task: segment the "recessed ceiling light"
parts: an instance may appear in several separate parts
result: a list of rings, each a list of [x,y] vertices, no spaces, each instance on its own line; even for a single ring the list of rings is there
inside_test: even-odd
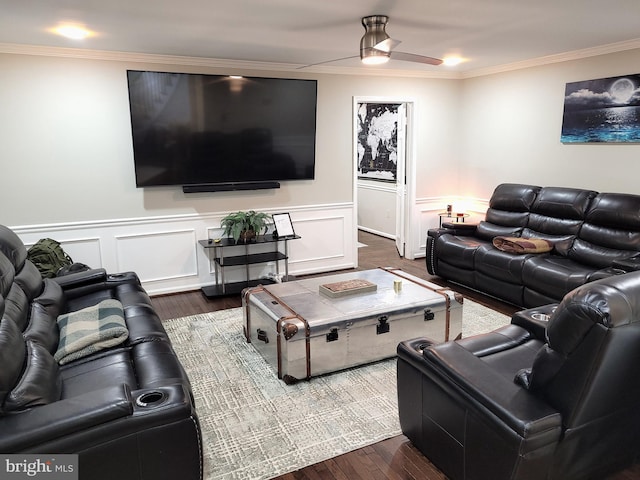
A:
[[[443,64],[449,66],[455,66],[463,62],[465,60],[464,59],[458,56],[448,56],[450,57],[445,57],[443,60]]]
[[[61,24],[51,30],[55,33],[64,37],[76,40],[81,40],[93,35],[95,33],[91,31],[82,26],[78,25],[68,24]]]

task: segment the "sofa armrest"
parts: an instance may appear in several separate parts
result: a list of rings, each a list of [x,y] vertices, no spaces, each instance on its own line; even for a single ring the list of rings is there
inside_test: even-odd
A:
[[[69,300],[103,291],[109,291],[118,287],[119,285],[128,284],[140,285],[140,280],[135,272],[130,272],[111,274],[107,274],[104,269],[93,269],[90,270],[53,278],[56,283],[60,284],[64,291],[65,297]]]
[[[449,233],[456,235],[467,236],[471,236],[475,234],[478,225],[474,223],[443,222],[442,227],[443,228],[450,231]]]
[[[441,226],[443,227],[430,229],[427,232],[428,237],[438,238],[442,235],[446,234],[450,234],[460,236],[474,236],[477,228],[477,224],[456,223],[450,222],[446,222]]]
[[[406,360],[428,377],[448,390],[454,390],[464,397],[469,404],[475,404],[480,409],[487,410],[520,436],[526,437],[534,434],[556,432],[559,438],[561,427],[561,414],[539,398],[499,374],[492,366],[454,342],[448,342],[443,344],[426,346],[421,354],[408,344],[398,347],[398,357]],[[430,342],[425,340],[426,345]]]
[[[107,277],[106,269],[99,268],[101,269],[93,269],[69,274],[62,276],[54,277],[53,280],[61,286],[65,290],[86,286],[88,285],[106,281]]]
[[[124,384],[106,388],[34,408],[23,412],[5,416],[0,419],[0,451],[7,453],[19,452],[81,430],[85,430],[114,420],[132,415],[134,408],[128,387]]]
[[[558,303],[553,303],[519,311],[514,313],[511,318],[511,324],[521,326],[529,331],[538,339],[546,343],[546,330],[549,318],[558,306]]]

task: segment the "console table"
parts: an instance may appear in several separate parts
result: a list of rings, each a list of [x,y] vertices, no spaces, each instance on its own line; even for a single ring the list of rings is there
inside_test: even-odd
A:
[[[275,261],[276,269],[276,274],[279,274],[279,262],[284,260],[284,278],[288,279],[288,241],[301,238],[297,235],[285,237],[275,237],[271,234],[257,236],[245,243],[237,243],[231,238],[222,238],[217,241],[211,239],[198,242],[206,251],[210,261],[214,263],[215,285],[205,286],[201,289],[204,295],[210,298],[240,293],[245,288],[267,282],[265,279],[250,279],[249,265]],[[245,265],[245,281],[227,283],[225,279],[225,267]],[[273,251],[250,253],[255,246],[273,244]],[[225,255],[225,249],[232,250],[230,254]],[[280,244],[283,244],[283,251],[280,250]]]

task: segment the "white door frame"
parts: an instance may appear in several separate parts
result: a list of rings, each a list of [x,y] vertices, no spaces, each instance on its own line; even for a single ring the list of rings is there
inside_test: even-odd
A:
[[[398,114],[399,118],[397,132],[397,158],[398,158],[396,174],[396,190],[395,195],[396,203],[395,208],[396,212],[395,233],[394,231],[396,248],[401,257],[405,257],[406,253],[406,215],[407,207],[406,196],[407,192],[406,185],[406,146],[407,140],[406,136],[408,127],[406,113],[407,107],[405,103],[401,103],[398,108]]]
[[[406,180],[404,200],[404,221],[400,222],[396,219],[398,224],[404,224],[404,237],[406,245],[404,249],[405,258],[413,260],[416,249],[414,237],[415,233],[414,219],[416,182],[415,176],[416,166],[415,158],[416,100],[410,97],[353,96],[352,112],[353,124],[352,128],[353,186],[353,209],[354,241],[353,250],[356,266],[358,261],[357,247],[358,229],[358,174],[358,156],[357,147],[358,113],[357,108],[359,103],[379,103],[404,104],[406,111],[406,121],[407,129],[406,133],[405,172]]]

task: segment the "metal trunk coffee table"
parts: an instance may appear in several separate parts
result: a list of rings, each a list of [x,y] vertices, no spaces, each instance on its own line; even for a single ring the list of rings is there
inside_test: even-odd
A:
[[[244,331],[247,341],[252,343],[281,379],[287,383],[395,356],[398,343],[413,338],[425,336],[438,343],[460,337],[462,324],[462,295],[396,269],[373,269],[248,288],[243,291]]]

